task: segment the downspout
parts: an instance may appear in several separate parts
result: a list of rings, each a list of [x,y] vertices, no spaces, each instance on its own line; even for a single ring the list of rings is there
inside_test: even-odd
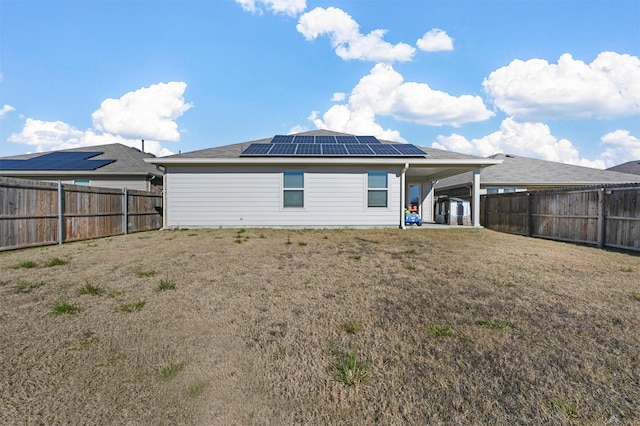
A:
[[[406,193],[405,186],[406,180],[405,173],[409,167],[409,163],[405,163],[404,167],[401,172],[401,195],[400,199],[401,203],[400,210],[400,223],[401,221],[400,229],[406,229],[405,216],[405,197]]]

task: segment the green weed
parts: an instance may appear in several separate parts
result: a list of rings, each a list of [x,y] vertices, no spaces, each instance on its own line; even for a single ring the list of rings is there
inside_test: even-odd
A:
[[[14,269],[18,269],[23,268],[28,269],[37,267],[37,263],[34,261],[24,261],[18,264],[19,265],[14,266]]]
[[[505,321],[499,320],[482,320],[477,322],[479,323],[477,324],[484,326],[485,328],[492,329],[504,329],[508,327],[508,325]]]
[[[159,290],[174,290],[176,286],[175,282],[172,281],[168,279],[161,279],[159,284],[158,287]]]
[[[136,274],[139,277],[152,277],[156,275],[156,271],[154,270],[144,270],[140,271],[137,271]]]
[[[631,294],[631,298],[637,301],[640,301],[640,292],[632,292]]]
[[[172,378],[180,372],[184,367],[184,363],[173,363],[168,366],[163,368],[159,371],[159,375],[161,379],[166,380],[168,380]]]
[[[365,383],[369,380],[369,375],[367,371],[367,365],[364,363],[357,360],[355,354],[351,352],[333,365],[333,378],[347,386],[356,386]]]
[[[578,418],[579,415],[577,406],[575,405],[565,404],[564,402],[557,398],[552,398],[551,401],[553,405],[559,409],[566,415],[571,418]]]
[[[496,278],[494,281],[494,285],[498,286],[499,287],[515,287],[515,284],[512,282],[508,280],[500,278]]]
[[[308,244],[305,242],[299,242],[298,245],[301,246],[305,246]]]
[[[107,294],[107,297],[112,298],[118,297],[119,296],[123,294],[123,292],[118,290],[113,290]]]
[[[79,294],[98,295],[102,294],[104,291],[100,286],[94,285],[87,281],[85,285],[81,287],[78,291]]]
[[[630,267],[624,267],[620,268],[621,273],[622,272],[624,272],[628,273],[633,272],[633,269]]]
[[[208,383],[203,381],[198,381],[188,387],[186,392],[188,397],[194,397],[199,395],[203,393],[204,389],[208,386]]]
[[[54,257],[47,262],[46,266],[50,267],[57,266],[65,265],[69,263],[69,261],[55,257]]]
[[[16,286],[16,290],[19,292],[24,293],[32,292],[31,291],[44,285],[44,283],[42,282],[32,282],[24,280],[20,280]]]
[[[348,333],[351,334],[355,334],[361,331],[362,331],[363,328],[361,324],[355,321],[349,321],[343,325],[343,329]]]
[[[65,301],[60,301],[56,302],[53,308],[53,313],[57,315],[68,314],[74,314],[80,312],[80,308]]]
[[[147,303],[143,300],[135,303],[121,305],[119,309],[122,311],[131,313],[132,312],[140,311],[145,305]]]
[[[69,348],[71,350],[80,350],[84,349],[91,344],[99,341],[99,338],[94,335],[89,337],[79,341],[79,342]]]
[[[442,326],[435,324],[428,324],[426,327],[428,332],[432,335],[434,336],[441,337],[447,337],[453,335],[453,331],[451,327],[449,326]]]
[[[415,265],[414,265],[408,264],[410,265],[405,265],[405,269],[410,270],[408,271],[412,271],[416,270],[416,269]]]
[[[357,261],[361,259],[363,257],[360,255],[351,255],[353,256],[349,256],[349,258]]]

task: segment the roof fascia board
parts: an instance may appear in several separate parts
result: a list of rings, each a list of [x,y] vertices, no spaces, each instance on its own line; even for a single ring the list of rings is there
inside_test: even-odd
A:
[[[370,164],[375,165],[382,164],[403,166],[408,163],[411,166],[442,166],[467,168],[471,166],[480,167],[485,167],[502,163],[502,160],[488,159],[481,158],[477,159],[431,159],[425,158],[413,159],[409,159],[405,157],[397,158],[391,158],[387,157],[383,158],[361,158],[327,157],[319,158],[307,157],[303,158],[285,157],[275,157],[269,158],[262,157],[258,158],[155,158],[145,159],[145,162],[153,164],[166,166],[175,165],[193,166],[194,165],[278,165],[297,164],[320,165],[357,165]]]

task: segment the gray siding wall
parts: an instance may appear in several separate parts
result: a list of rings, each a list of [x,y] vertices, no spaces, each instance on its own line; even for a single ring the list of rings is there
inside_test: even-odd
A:
[[[170,167],[166,179],[166,208],[165,227],[217,227],[221,226],[242,227],[354,227],[400,226],[400,169],[352,167],[289,167],[285,168],[263,167],[242,168],[234,167]],[[284,170],[304,170],[304,208],[282,208],[282,174]],[[388,208],[367,208],[367,171],[388,170]]]

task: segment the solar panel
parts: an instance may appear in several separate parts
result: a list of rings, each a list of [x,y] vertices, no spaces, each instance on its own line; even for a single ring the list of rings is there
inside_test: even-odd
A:
[[[336,138],[333,136],[316,136],[316,143],[323,144],[332,143],[336,143]]]
[[[400,154],[399,151],[396,150],[393,145],[387,144],[369,144],[368,146],[371,148],[376,155],[389,155],[396,156]]]
[[[322,153],[321,149],[322,145],[318,144],[313,144],[306,143],[302,144],[297,144],[296,156],[297,155],[321,155]]]
[[[322,153],[325,155],[347,155],[348,153],[344,144],[323,144],[321,145],[322,149]]]
[[[273,146],[272,144],[260,143],[254,143],[250,145],[240,154],[243,155],[266,155],[270,151]]]
[[[350,155],[373,155],[375,154],[369,146],[370,145],[364,144],[345,144],[345,146],[347,150]]]
[[[424,156],[427,154],[421,150],[417,147],[411,144],[394,144],[395,149],[399,151],[401,154],[408,155],[417,155]]]
[[[313,136],[296,136],[294,140],[294,143],[315,143],[315,137]]]
[[[336,140],[338,143],[349,144],[359,143],[355,136],[336,136]]]
[[[380,142],[376,137],[372,136],[356,136],[356,138],[359,142],[360,143],[367,144],[376,143],[380,143]]]
[[[295,155],[296,149],[298,146],[298,144],[288,144],[290,143],[274,144],[272,142],[272,148],[267,155],[273,156],[271,155]]]
[[[291,135],[275,135],[273,139],[272,137],[271,143],[292,143],[295,136]]]
[[[45,171],[94,170],[117,161],[112,159],[94,160],[88,159],[104,153],[102,152],[53,152],[28,159],[20,160],[2,160],[0,163],[0,169],[9,170],[36,170]]]

